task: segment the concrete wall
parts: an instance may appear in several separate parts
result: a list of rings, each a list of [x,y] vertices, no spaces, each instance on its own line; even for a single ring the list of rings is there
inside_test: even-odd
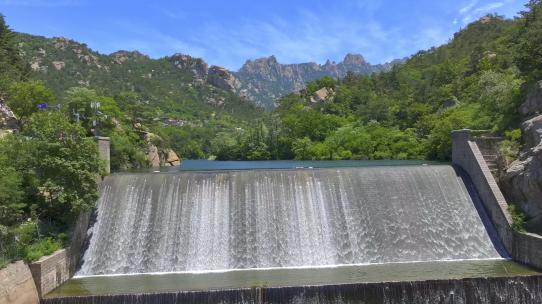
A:
[[[460,167],[468,173],[494,225],[505,248],[514,260],[537,268],[542,269],[542,237],[535,234],[517,232],[511,228],[512,220],[511,216],[508,211],[508,205],[498,185],[485,161],[476,141],[470,130],[460,130],[452,132],[452,160],[453,164]]]
[[[105,165],[106,173],[109,174],[110,172],[110,138],[108,137],[102,137],[97,136],[95,139],[98,145],[100,157],[100,159],[105,161]]]
[[[13,263],[0,271],[0,304],[38,304],[39,302],[37,290],[30,271],[27,265],[21,261]]]

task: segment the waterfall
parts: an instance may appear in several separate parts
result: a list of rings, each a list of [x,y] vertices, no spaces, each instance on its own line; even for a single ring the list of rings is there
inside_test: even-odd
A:
[[[237,171],[119,174],[109,177],[103,186],[97,212],[97,221],[91,231],[92,235],[79,275],[87,275],[199,271],[257,268],[325,266],[338,265],[445,260],[501,258],[488,233],[466,182],[450,165],[374,167],[306,170],[255,170]]]

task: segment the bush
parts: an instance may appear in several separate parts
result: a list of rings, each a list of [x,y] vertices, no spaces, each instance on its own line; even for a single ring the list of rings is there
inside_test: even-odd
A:
[[[508,210],[510,214],[512,217],[512,229],[519,232],[523,232],[526,231],[525,227],[526,217],[524,213],[521,210],[516,204],[512,203],[508,205]]]
[[[23,259],[27,262],[35,261],[44,256],[49,255],[62,248],[62,241],[49,237],[47,238],[41,239],[25,248],[24,253]]]

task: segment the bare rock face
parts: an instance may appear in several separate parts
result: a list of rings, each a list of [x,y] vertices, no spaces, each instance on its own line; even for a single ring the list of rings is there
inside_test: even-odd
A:
[[[533,88],[529,94],[527,98],[526,102],[521,105],[519,110],[521,114],[525,116],[530,116],[542,112],[542,81],[539,81]]]
[[[523,122],[521,127],[524,143],[524,149],[519,158],[510,165],[501,180],[501,185],[509,201],[518,204],[526,215],[531,219],[527,224],[529,231],[538,232],[542,232],[542,115],[537,115],[542,109],[542,81],[539,81],[528,96],[527,100],[520,108],[520,112],[525,116],[530,118]]]
[[[148,152],[147,157],[150,164],[152,168],[159,168],[160,166],[160,155],[158,149],[155,145],[151,144],[149,144],[148,148]]]
[[[502,184],[505,192],[511,202],[517,203],[526,214],[531,218],[535,218],[542,215],[542,124],[542,115],[538,116],[526,121],[522,125],[522,130],[526,148],[518,160],[514,161],[508,168],[502,180]]]
[[[69,39],[62,37],[57,37],[53,38],[53,46],[58,49],[63,50],[64,50],[69,46],[71,42]]]
[[[199,58],[195,58],[188,55],[182,54],[176,54],[168,58],[177,68],[182,69],[190,70],[193,74],[196,79],[203,80],[207,79],[208,69],[208,64],[203,60]]]
[[[53,61],[52,63],[53,67],[57,70],[62,70],[65,66],[65,62],[63,61]]]
[[[240,81],[229,71],[222,67],[216,66],[212,66],[208,72],[207,82],[212,85],[221,89],[231,92],[236,93],[240,89],[241,85]]]
[[[15,115],[9,107],[5,104],[3,100],[0,99],[0,138],[4,135],[12,133],[17,131],[19,127],[18,125],[18,121]]]
[[[235,75],[240,81],[242,85],[241,90],[254,101],[258,102],[263,105],[270,107],[274,106],[277,99],[287,94],[301,90],[305,88],[306,83],[327,76],[335,78],[342,78],[346,76],[348,72],[365,75],[377,72],[390,70],[396,64],[403,62],[402,60],[392,62],[382,65],[372,65],[365,61],[362,55],[356,54],[347,54],[342,61],[337,63],[328,59],[323,65],[317,63],[311,62],[296,64],[282,64],[278,62],[276,57],[274,56],[252,60],[248,60]]]

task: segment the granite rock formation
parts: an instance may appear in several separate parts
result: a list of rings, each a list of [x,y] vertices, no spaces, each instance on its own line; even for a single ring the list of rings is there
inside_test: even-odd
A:
[[[542,232],[542,124],[542,115],[538,114],[542,108],[542,81],[537,83],[529,95],[525,103],[520,108],[521,114],[530,116],[521,125],[524,143],[524,148],[519,158],[508,167],[502,179],[501,183],[508,198],[512,202],[518,204],[530,220],[527,223],[528,229],[537,232]]]

